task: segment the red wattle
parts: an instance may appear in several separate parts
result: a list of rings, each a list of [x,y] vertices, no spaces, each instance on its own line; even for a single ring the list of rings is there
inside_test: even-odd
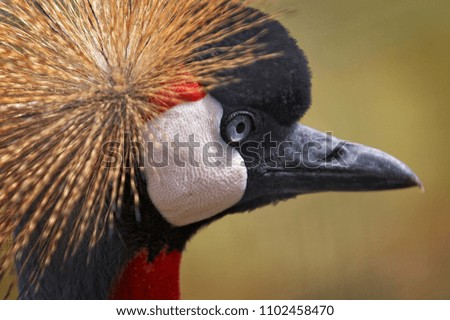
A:
[[[176,300],[180,299],[180,294],[179,275],[181,259],[181,252],[175,251],[168,253],[164,250],[150,264],[148,261],[148,250],[142,250],[126,267],[116,286],[110,299],[115,300]]]

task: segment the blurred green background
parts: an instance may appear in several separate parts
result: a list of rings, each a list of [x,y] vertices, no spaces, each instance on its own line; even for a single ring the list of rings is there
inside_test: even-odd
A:
[[[450,146],[448,142],[450,117],[450,0],[320,0],[279,0],[271,9],[295,9],[293,13],[283,15],[281,19],[308,55],[314,76],[313,107],[301,122],[324,131],[332,131],[337,137],[370,145],[390,153],[408,164],[421,178],[426,188],[425,194],[418,189],[375,193],[353,193],[308,195],[248,214],[229,216],[202,231],[189,243],[182,267],[182,298],[187,299],[450,299]]]
[[[324,131],[332,131],[337,137],[370,145],[391,153],[409,165],[421,178],[426,188],[425,194],[418,189],[376,193],[336,193],[302,196],[297,199],[247,214],[227,217],[199,233],[189,244],[182,266],[182,298],[190,299],[450,299],[450,0],[423,1],[417,0],[278,0],[276,8],[296,9],[294,13],[284,15],[281,19],[308,55],[314,76],[313,105],[302,123]]]

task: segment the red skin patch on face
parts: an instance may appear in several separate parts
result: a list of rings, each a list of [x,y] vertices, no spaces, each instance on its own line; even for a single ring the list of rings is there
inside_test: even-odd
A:
[[[206,96],[206,93],[201,85],[195,82],[188,82],[185,83],[173,85],[168,88],[167,93],[161,93],[157,95],[157,98],[150,99],[150,102],[161,107],[162,112],[184,102],[194,102],[198,101],[202,99]]]

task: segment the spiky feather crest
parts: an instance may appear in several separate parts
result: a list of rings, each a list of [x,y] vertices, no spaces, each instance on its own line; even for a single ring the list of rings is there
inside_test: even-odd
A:
[[[110,141],[123,142],[126,133],[133,141],[142,142],[141,129],[146,119],[157,117],[161,108],[150,101],[158,101],[158,95],[171,95],[171,86],[189,81],[199,82],[208,89],[234,79],[224,79],[218,76],[218,71],[242,66],[272,56],[253,38],[239,46],[215,49],[214,44],[234,34],[263,23],[268,17],[246,10],[247,2],[236,0],[30,0],[0,0],[0,249],[14,233],[14,244],[8,247],[0,261],[0,281],[4,276],[6,271],[27,246],[38,252],[40,271],[49,264],[56,250],[63,250],[67,256],[72,254],[83,239],[88,238],[93,247],[101,234],[114,228],[114,219],[119,216],[123,201],[126,176],[130,177],[130,187],[134,198],[135,208],[139,208],[137,185],[138,167],[105,166],[101,146]],[[134,154],[126,143],[120,143],[119,153],[124,155],[123,164],[131,163]],[[42,232],[37,242],[30,244],[30,235],[38,229]],[[36,283],[40,275],[38,271],[30,277],[30,283]],[[69,234],[67,243],[60,242]],[[136,210],[137,220],[141,213]],[[28,258],[21,256],[22,262]]]

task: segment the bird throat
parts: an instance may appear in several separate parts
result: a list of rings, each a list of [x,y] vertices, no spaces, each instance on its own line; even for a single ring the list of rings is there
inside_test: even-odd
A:
[[[181,259],[182,255],[180,251],[168,251],[164,249],[153,261],[148,262],[148,250],[146,249],[139,252],[128,264],[125,268],[114,289],[110,299],[115,300],[176,300],[180,299],[180,283],[179,279]]]

